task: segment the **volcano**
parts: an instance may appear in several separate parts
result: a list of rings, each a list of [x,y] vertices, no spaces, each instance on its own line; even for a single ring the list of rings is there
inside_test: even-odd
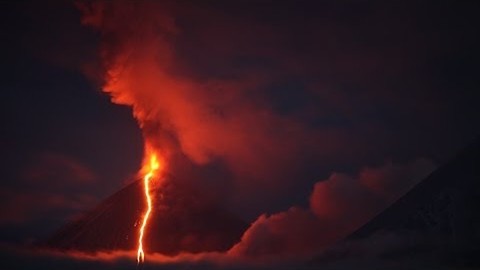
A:
[[[418,184],[409,192],[381,213],[348,237],[346,241],[363,241],[368,244],[367,249],[373,249],[382,250],[382,256],[407,258],[429,257],[444,264],[466,267],[480,267],[480,249],[478,244],[480,240],[480,212],[478,208],[480,204],[480,139],[477,140],[460,153],[453,159],[435,171],[428,177]],[[385,241],[382,241],[382,236],[389,236],[390,248],[385,248]],[[392,246],[392,241],[398,242]]]
[[[149,252],[156,252],[168,255],[173,255],[183,252],[195,253],[209,251],[226,251],[238,241],[249,225],[223,208],[218,207],[218,203],[206,199],[197,191],[190,187],[175,182],[172,177],[167,177],[162,187],[153,191],[155,200],[152,214],[147,229],[144,245]],[[67,224],[56,232],[46,243],[47,247],[63,250],[75,250],[87,252],[118,250],[136,250],[138,243],[138,230],[145,205],[142,181],[135,181],[108,198],[82,217]]]

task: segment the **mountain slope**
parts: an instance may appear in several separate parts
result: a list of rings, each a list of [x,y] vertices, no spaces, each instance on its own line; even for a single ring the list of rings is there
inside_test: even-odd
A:
[[[158,252],[172,255],[183,251],[194,252],[226,250],[239,240],[243,232],[247,228],[247,224],[227,211],[204,199],[199,193],[187,187],[176,184],[168,179],[165,185],[160,189],[155,190],[155,196],[154,207],[148,225],[144,245],[149,252]],[[71,222],[58,230],[45,244],[49,247],[66,250],[77,250],[89,252],[104,250],[133,250],[137,249],[138,229],[145,206],[142,182],[138,180],[124,188],[107,199],[81,218]]]
[[[395,256],[401,254],[407,256],[414,254],[433,252],[442,255],[445,260],[456,264],[480,266],[479,254],[480,228],[480,139],[478,139],[452,160],[434,172],[405,195],[381,213],[348,237],[348,241],[356,241],[368,238],[372,239],[381,234],[395,235],[399,239],[405,244],[395,250],[390,250],[388,256]],[[370,248],[380,245],[377,241],[371,241]]]

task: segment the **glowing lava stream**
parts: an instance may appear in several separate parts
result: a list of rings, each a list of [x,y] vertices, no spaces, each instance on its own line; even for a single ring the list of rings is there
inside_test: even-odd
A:
[[[152,209],[152,197],[150,193],[150,183],[151,179],[158,176],[157,172],[161,166],[155,153],[150,153],[149,164],[145,165],[144,169],[146,173],[143,178],[144,185],[145,197],[147,204],[147,209],[144,214],[142,224],[140,228],[139,234],[137,256],[137,263],[143,263],[145,258],[143,247],[143,240],[146,226],[148,222]]]

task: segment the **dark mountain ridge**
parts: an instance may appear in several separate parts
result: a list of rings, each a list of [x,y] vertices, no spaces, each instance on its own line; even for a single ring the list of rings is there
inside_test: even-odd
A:
[[[353,243],[362,241],[369,244],[363,248],[380,250],[380,254],[385,257],[397,258],[416,258],[424,255],[437,258],[442,265],[449,264],[464,267],[480,267],[480,150],[480,137],[449,162],[440,167],[406,194],[370,221],[349,236],[345,241]],[[392,245],[396,248],[384,248],[385,241],[381,240],[381,235],[402,243],[403,244]]]

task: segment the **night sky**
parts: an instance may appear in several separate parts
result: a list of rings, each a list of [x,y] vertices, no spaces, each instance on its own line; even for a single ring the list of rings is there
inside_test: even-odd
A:
[[[448,160],[480,135],[480,115],[478,17],[480,9],[474,1],[174,1],[142,2],[136,6],[119,1],[118,6],[125,4],[127,12],[105,19],[108,23],[99,27],[82,23],[85,13],[81,6],[68,1],[1,1],[2,61],[0,87],[2,115],[2,180],[0,188],[0,243],[27,244],[44,239],[67,221],[78,216],[135,179],[142,162],[144,136],[169,137],[174,154],[171,174],[191,177],[194,188],[204,187],[214,199],[249,223],[264,213],[272,214],[286,211],[290,206],[310,207],[315,214],[323,213],[316,196],[348,197],[343,202],[356,204],[356,198],[367,206],[380,202],[367,199],[355,187],[331,191],[328,187],[320,188],[318,183],[344,177],[360,181],[373,175],[372,189],[378,188],[375,176],[387,179],[379,188],[389,196],[392,190],[407,191],[418,171],[430,171]],[[167,70],[169,79],[194,85],[181,95],[169,94],[171,108],[159,106],[155,132],[141,130],[129,107],[111,103],[108,93],[102,92],[110,60],[119,55],[129,46],[142,52],[150,42],[139,29],[157,17],[171,19],[175,26],[165,34]],[[193,106],[193,113],[172,101]],[[206,117],[194,118],[207,107]],[[349,206],[343,206],[337,211],[349,211]],[[393,194],[382,205],[401,194]]]

